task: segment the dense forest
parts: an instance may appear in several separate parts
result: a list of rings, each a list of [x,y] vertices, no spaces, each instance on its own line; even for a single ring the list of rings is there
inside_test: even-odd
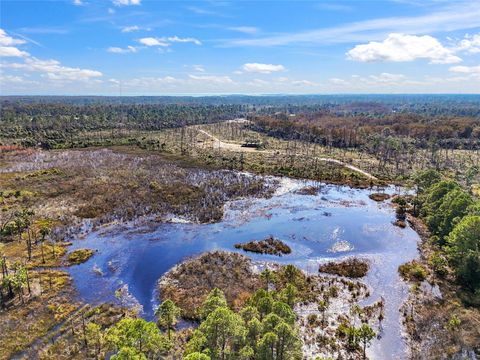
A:
[[[54,147],[81,132],[88,131],[119,130],[143,130],[147,131],[178,127],[188,125],[208,123],[231,119],[240,116],[244,113],[241,105],[221,105],[217,106],[203,105],[120,105],[100,104],[86,105],[50,104],[2,103],[0,138],[19,139],[22,146],[34,146],[39,144],[47,148]]]
[[[281,111],[290,113],[308,110],[310,112],[322,109],[334,110],[339,113],[360,113],[413,112],[428,115],[435,115],[448,114],[462,116],[476,116],[480,115],[479,99],[478,95],[418,95],[405,94],[401,95],[261,95],[257,96],[245,95],[205,96],[6,96],[0,97],[2,105],[11,103],[38,104],[99,105],[97,104],[120,105],[209,105],[215,106],[224,105],[244,105],[253,110],[261,110],[267,113]]]
[[[442,148],[457,149],[478,149],[480,145],[480,118],[444,116],[431,117],[415,114],[392,114],[381,116],[353,115],[347,116],[340,116],[327,112],[314,112],[288,116],[282,113],[271,116],[260,116],[252,117],[254,124],[251,129],[264,132],[271,136],[289,139],[302,140],[313,142],[326,146],[354,148],[373,146],[381,139],[400,139],[397,146],[405,146],[412,145],[419,148],[427,148],[434,144]],[[376,151],[373,147],[370,151]]]
[[[367,96],[363,95],[327,96],[237,96],[180,97],[0,97],[0,143],[50,148],[62,147],[80,134],[92,131],[110,131],[105,138],[124,137],[134,137],[131,132],[158,130],[188,125],[212,123],[240,117],[249,117],[255,120],[254,130],[266,132],[271,135],[289,139],[305,140],[338,147],[358,147],[373,143],[371,151],[376,151],[375,144],[381,139],[402,138],[401,143],[394,146],[410,146],[426,148],[433,143],[439,147],[475,149],[479,147],[480,125],[480,103],[476,95],[385,95]]]

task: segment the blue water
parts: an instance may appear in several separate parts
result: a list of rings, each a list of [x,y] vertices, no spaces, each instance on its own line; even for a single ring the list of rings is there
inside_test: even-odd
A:
[[[213,224],[170,223],[145,226],[113,226],[92,232],[79,241],[74,242],[73,249],[85,247],[99,250],[87,263],[69,268],[81,298],[90,303],[96,303],[115,300],[114,291],[126,283],[133,299],[142,306],[146,318],[152,318],[153,308],[157,303],[155,291],[157,280],[174,265],[193,255],[216,249],[243,252],[234,248],[234,243],[266,238],[271,235],[284,241],[293,249],[292,254],[281,257],[244,253],[255,259],[295,264],[307,271],[317,272],[319,262],[352,255],[368,258],[372,265],[364,281],[370,288],[371,295],[363,304],[371,303],[383,297],[386,303],[384,326],[385,330],[380,341],[374,343],[370,352],[377,359],[404,358],[405,347],[401,337],[399,309],[408,294],[408,288],[400,279],[397,272],[397,266],[418,256],[417,247],[418,235],[410,228],[401,229],[392,225],[395,218],[395,211],[388,202],[376,203],[367,197],[373,190],[352,189],[344,186],[322,185],[319,195],[300,195],[294,191],[308,183],[288,180],[290,190],[267,199],[247,199],[232,202],[226,205],[224,220]],[[389,187],[385,192],[394,193],[402,190]]]

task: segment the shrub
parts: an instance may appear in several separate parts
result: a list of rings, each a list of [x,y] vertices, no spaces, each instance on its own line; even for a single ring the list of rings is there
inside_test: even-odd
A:
[[[352,278],[358,278],[362,277],[366,275],[369,269],[369,265],[367,261],[359,259],[354,258],[350,258],[340,262],[329,262],[325,264],[321,264],[319,267],[319,272],[329,273]]]
[[[431,255],[429,259],[429,264],[432,268],[434,272],[438,275],[442,277],[446,275],[448,272],[448,263],[446,258],[439,253],[438,252],[436,253]]]
[[[426,279],[428,273],[425,267],[417,261],[413,259],[413,261],[400,265],[398,270],[400,274],[405,280],[414,281],[418,281],[420,282]]]
[[[373,193],[369,195],[369,198],[375,201],[380,202],[384,201],[390,198],[390,195],[383,193]]]
[[[70,253],[67,257],[69,264],[74,265],[83,263],[87,261],[94,254],[94,250],[90,249],[77,249]]]

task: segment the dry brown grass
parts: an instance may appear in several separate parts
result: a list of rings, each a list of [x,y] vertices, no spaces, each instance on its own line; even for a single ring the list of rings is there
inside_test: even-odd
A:
[[[235,248],[242,249],[246,251],[263,254],[267,254],[280,256],[292,253],[291,252],[291,248],[286,244],[280,240],[274,238],[271,236],[263,240],[257,241],[252,241],[245,243],[239,243],[235,244]]]
[[[172,299],[183,311],[184,318],[198,318],[198,310],[210,291],[215,288],[221,289],[225,294],[228,303],[238,309],[242,306],[244,302],[254,291],[262,286],[260,279],[252,270],[251,259],[239,254],[218,251],[203,254],[196,258],[184,262],[178,265],[163,276],[159,283],[160,295],[162,299]]]
[[[115,220],[130,220],[140,215],[173,213],[200,222],[217,221],[223,214],[222,206],[227,200],[245,196],[267,195],[271,190],[262,179],[224,170],[209,171],[190,165],[185,167],[179,166],[160,154],[154,152],[138,151],[130,148],[111,150],[101,149],[53,151],[13,152],[2,155],[9,166],[0,169],[0,186],[11,191],[27,191],[32,195],[21,201],[17,201],[17,207],[32,207],[38,216],[61,220],[65,223],[75,223],[74,218],[93,218],[100,223]]]
[[[367,273],[369,269],[369,263],[365,260],[354,258],[350,258],[344,261],[336,262],[330,262],[323,264],[319,265],[319,272],[334,274],[347,277],[353,278],[357,278],[364,277]]]

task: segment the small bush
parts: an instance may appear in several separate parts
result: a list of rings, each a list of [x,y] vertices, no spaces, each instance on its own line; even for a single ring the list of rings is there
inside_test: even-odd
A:
[[[67,256],[67,260],[71,265],[75,265],[83,263],[87,261],[94,254],[94,250],[90,249],[77,249],[72,252]]]
[[[428,273],[425,267],[417,261],[413,259],[413,261],[400,265],[398,270],[400,274],[405,280],[414,281],[423,281],[427,278]]]
[[[351,258],[344,261],[338,262],[329,262],[325,264],[321,264],[319,267],[319,272],[329,273],[352,278],[358,278],[362,277],[366,275],[369,269],[369,265],[367,261],[355,258]]]
[[[253,241],[246,243],[238,243],[233,246],[238,249],[242,249],[245,251],[253,252],[262,254],[266,254],[275,255],[279,256],[291,253],[291,248],[286,244],[280,240],[274,238],[271,236],[266,239],[259,241]]]
[[[446,275],[448,272],[448,262],[446,258],[438,253],[434,253],[436,254],[431,255],[429,259],[429,264],[432,268],[434,272],[438,275],[442,277]]]
[[[384,201],[390,198],[390,195],[383,193],[373,193],[369,195],[369,198],[375,201],[380,202]]]

